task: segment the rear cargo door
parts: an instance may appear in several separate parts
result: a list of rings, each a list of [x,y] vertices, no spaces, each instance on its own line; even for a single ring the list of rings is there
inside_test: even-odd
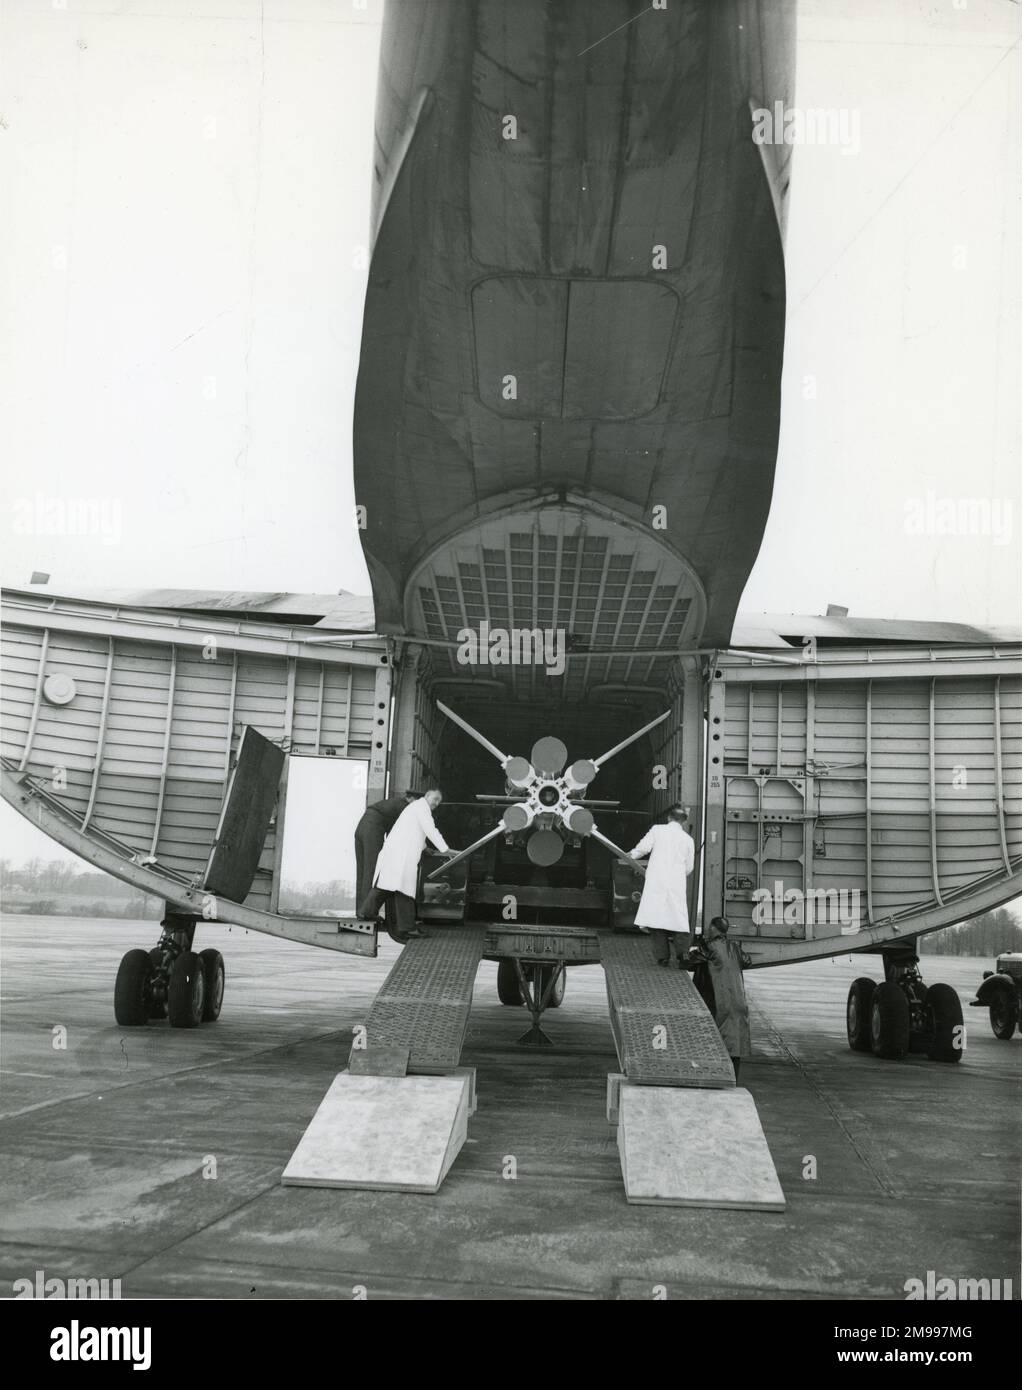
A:
[[[242,902],[252,886],[274,810],[285,757],[283,750],[249,726],[243,729],[236,762],[227,791],[214,844],[209,857],[203,887],[234,902]]]

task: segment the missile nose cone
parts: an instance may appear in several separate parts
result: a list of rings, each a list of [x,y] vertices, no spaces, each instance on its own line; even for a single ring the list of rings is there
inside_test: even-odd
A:
[[[530,861],[535,865],[545,867],[557,863],[561,858],[564,852],[564,842],[556,832],[551,830],[538,830],[529,837],[527,848],[527,854]]]
[[[532,764],[541,776],[555,777],[560,774],[567,760],[567,747],[561,740],[555,737],[548,736],[540,739],[534,744],[531,754]]]
[[[568,781],[574,790],[579,790],[589,785],[595,778],[597,774],[597,769],[594,763],[588,759],[582,759],[572,764],[566,775]]]
[[[517,832],[523,830],[530,824],[531,816],[527,807],[519,803],[506,808],[502,816],[503,824],[508,832]]]
[[[527,787],[534,778],[534,769],[524,757],[511,757],[508,761],[505,768],[505,774],[512,785],[519,789]]]
[[[594,819],[592,814],[588,809],[578,806],[573,806],[564,814],[564,822],[573,834],[577,834],[581,836],[588,836],[594,828]]]

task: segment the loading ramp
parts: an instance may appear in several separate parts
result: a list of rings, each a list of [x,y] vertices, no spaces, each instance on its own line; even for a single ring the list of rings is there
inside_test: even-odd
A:
[[[606,935],[601,938],[601,958],[604,967],[611,1023],[619,1062],[624,1078],[632,1084],[716,1088],[735,1087],[732,1063],[714,1021],[687,971],[659,967],[653,959],[647,938],[628,935]]]
[[[783,1210],[784,1200],[751,1095],[736,1088],[733,1067],[714,1021],[686,971],[659,968],[642,936],[551,929],[544,966],[560,969],[577,934],[579,959],[600,960],[605,972],[610,1018],[622,1075],[614,1081],[618,1146],[628,1202]],[[407,943],[366,1015],[364,1040],[353,1047],[348,1071],[340,1074],[310,1124],[283,1177],[284,1183],[436,1192],[466,1139],[468,1118],[475,1108],[474,1074],[460,1066],[479,960],[494,947],[485,927],[458,926]],[[536,956],[541,929],[530,929],[520,945],[528,960]]]
[[[470,1013],[473,989],[486,934],[484,928],[459,927],[442,930],[432,929],[428,938],[412,940],[404,947],[371,1006],[366,1021],[366,1045],[370,1051],[380,1048],[408,1050],[407,1072],[411,1074],[448,1074],[457,1071]]]

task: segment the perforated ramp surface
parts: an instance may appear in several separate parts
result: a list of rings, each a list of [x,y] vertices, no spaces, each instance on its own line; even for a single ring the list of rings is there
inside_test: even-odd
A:
[[[654,961],[647,937],[607,935],[600,937],[612,1028],[621,1069],[629,1082],[669,1086],[729,1088],[735,1084],[731,1061],[714,1021],[686,971],[659,967]]]
[[[472,927],[430,931],[430,937],[407,943],[371,1006],[366,1021],[367,1045],[406,1048],[410,1051],[408,1072],[425,1074],[450,1072],[458,1067],[470,1011],[474,982],[482,952],[486,931]]]

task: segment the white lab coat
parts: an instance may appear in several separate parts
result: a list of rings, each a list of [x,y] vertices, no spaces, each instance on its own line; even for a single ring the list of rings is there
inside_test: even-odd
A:
[[[649,857],[643,890],[636,914],[635,925],[644,928],[688,933],[687,876],[694,869],[695,849],[693,838],[676,821],[661,825],[655,825],[630,853],[631,858]]]
[[[435,825],[429,805],[423,797],[410,803],[400,815],[386,838],[378,858],[373,884],[383,892],[396,891],[414,899],[416,893],[418,865],[427,840],[444,853],[449,848]]]

